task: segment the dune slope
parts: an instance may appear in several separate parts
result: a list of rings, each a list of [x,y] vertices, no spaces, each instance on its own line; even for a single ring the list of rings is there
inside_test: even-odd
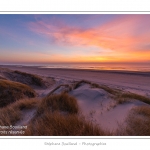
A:
[[[36,96],[36,94],[34,90],[30,87],[24,84],[16,82],[0,79],[0,107],[3,107],[20,99],[25,98],[31,98]]]

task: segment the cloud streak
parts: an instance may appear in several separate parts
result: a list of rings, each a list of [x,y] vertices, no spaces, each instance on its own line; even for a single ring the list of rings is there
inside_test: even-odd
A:
[[[141,47],[144,45],[149,44],[150,34],[148,34],[146,29],[144,28],[150,26],[150,21],[146,21],[149,17],[150,16],[134,15],[129,15],[127,16],[125,15],[101,26],[97,26],[96,28],[86,29],[81,28],[77,27],[73,27],[66,24],[57,20],[53,24],[50,20],[49,22],[44,20],[35,22],[30,22],[28,25],[29,29],[34,32],[40,35],[45,36],[52,40],[54,42],[58,44],[61,44],[75,46],[97,46],[106,49],[111,49],[115,51],[126,51],[130,50],[132,51],[136,50],[138,44],[140,43]],[[144,30],[143,32],[139,32],[139,30]]]

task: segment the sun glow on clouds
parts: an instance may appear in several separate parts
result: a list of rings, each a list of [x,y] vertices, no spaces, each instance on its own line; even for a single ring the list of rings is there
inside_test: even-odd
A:
[[[85,15],[77,15],[79,16],[71,15],[38,15],[34,15],[34,19],[24,22],[24,26],[28,32],[36,35],[33,41],[30,37],[30,41],[32,42],[28,44],[33,45],[27,50],[32,52],[32,59],[24,60],[25,61],[54,62],[117,62],[139,62],[150,61],[150,15],[114,15],[110,16],[106,15],[95,15],[91,16]],[[38,39],[44,39],[47,43],[46,45],[35,41],[41,41]],[[36,53],[36,50],[32,51],[34,46],[42,53]],[[28,39],[25,35],[22,39]],[[80,18],[81,22],[77,22]],[[73,23],[70,21],[73,20]]]
[[[150,34],[147,33],[150,33],[149,27],[147,30],[144,29],[148,27],[148,24],[150,27],[150,21],[148,21],[149,15],[122,15],[114,20],[94,28],[87,29],[71,26],[64,22],[59,23],[61,24],[52,23],[51,21],[43,20],[38,21],[29,23],[29,29],[34,32],[40,35],[45,36],[55,43],[64,46],[71,46],[75,47],[77,46],[84,47],[88,47],[97,46],[99,50],[100,53],[103,48],[103,52],[104,50],[106,54],[106,56],[101,56],[101,52],[98,57],[97,55],[95,58],[96,61],[103,60],[107,60],[108,62],[109,60],[111,55],[112,60],[111,61],[115,61],[113,57],[119,60],[120,61],[128,61],[128,58],[131,62],[133,57],[135,61],[138,61],[139,57],[141,57],[141,53],[143,57],[144,56],[146,55],[142,53],[150,54],[149,51],[150,46],[145,49],[146,46],[143,45],[149,45]],[[131,59],[131,61],[128,57],[128,54]],[[143,32],[139,31],[141,30],[145,30]],[[149,52],[145,52],[143,51],[148,51]],[[91,47],[91,51],[92,53],[92,49]],[[109,51],[111,51],[110,53],[109,55]],[[94,58],[93,56],[93,60],[94,62]],[[119,58],[116,57],[119,56]],[[145,21],[144,23],[142,22]]]

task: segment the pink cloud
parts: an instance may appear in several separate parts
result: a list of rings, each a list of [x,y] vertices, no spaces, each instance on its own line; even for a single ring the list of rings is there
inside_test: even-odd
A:
[[[147,31],[146,29],[149,29],[150,23],[149,19],[148,21],[149,16],[147,15],[122,15],[122,17],[117,18],[110,22],[103,24],[105,25],[94,27],[96,28],[86,29],[80,28],[70,26],[63,22],[59,20],[57,20],[53,22],[51,22],[47,20],[42,20],[35,22],[30,22],[28,25],[29,29],[34,32],[43,36],[45,36],[49,38],[54,42],[58,44],[68,45],[75,46],[96,46],[104,49],[108,49],[119,52],[134,51],[139,50],[141,50],[136,48],[140,45],[142,51],[146,49],[142,49],[142,44],[147,45],[150,41],[149,42],[150,36],[150,30]]]

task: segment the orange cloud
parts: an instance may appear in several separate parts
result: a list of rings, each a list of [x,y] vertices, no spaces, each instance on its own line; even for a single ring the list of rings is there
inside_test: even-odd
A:
[[[111,51],[114,52],[109,55],[111,56],[105,55],[107,56],[96,56],[95,59],[98,60],[98,58],[102,60],[115,60],[123,61],[124,60],[132,60],[130,61],[137,60],[150,60],[150,51],[149,53],[150,47],[149,43],[150,35],[150,31],[149,29],[150,23],[149,19],[148,21],[149,16],[145,15],[122,15],[122,17],[120,17],[103,25],[95,27],[96,28],[86,29],[69,26],[68,25],[64,23],[60,23],[60,25],[57,25],[50,22],[39,21],[30,23],[29,26],[30,30],[31,30],[36,33],[49,38],[54,42],[58,44],[76,46],[82,46],[84,47],[95,46],[105,50],[108,55],[107,51]]]

